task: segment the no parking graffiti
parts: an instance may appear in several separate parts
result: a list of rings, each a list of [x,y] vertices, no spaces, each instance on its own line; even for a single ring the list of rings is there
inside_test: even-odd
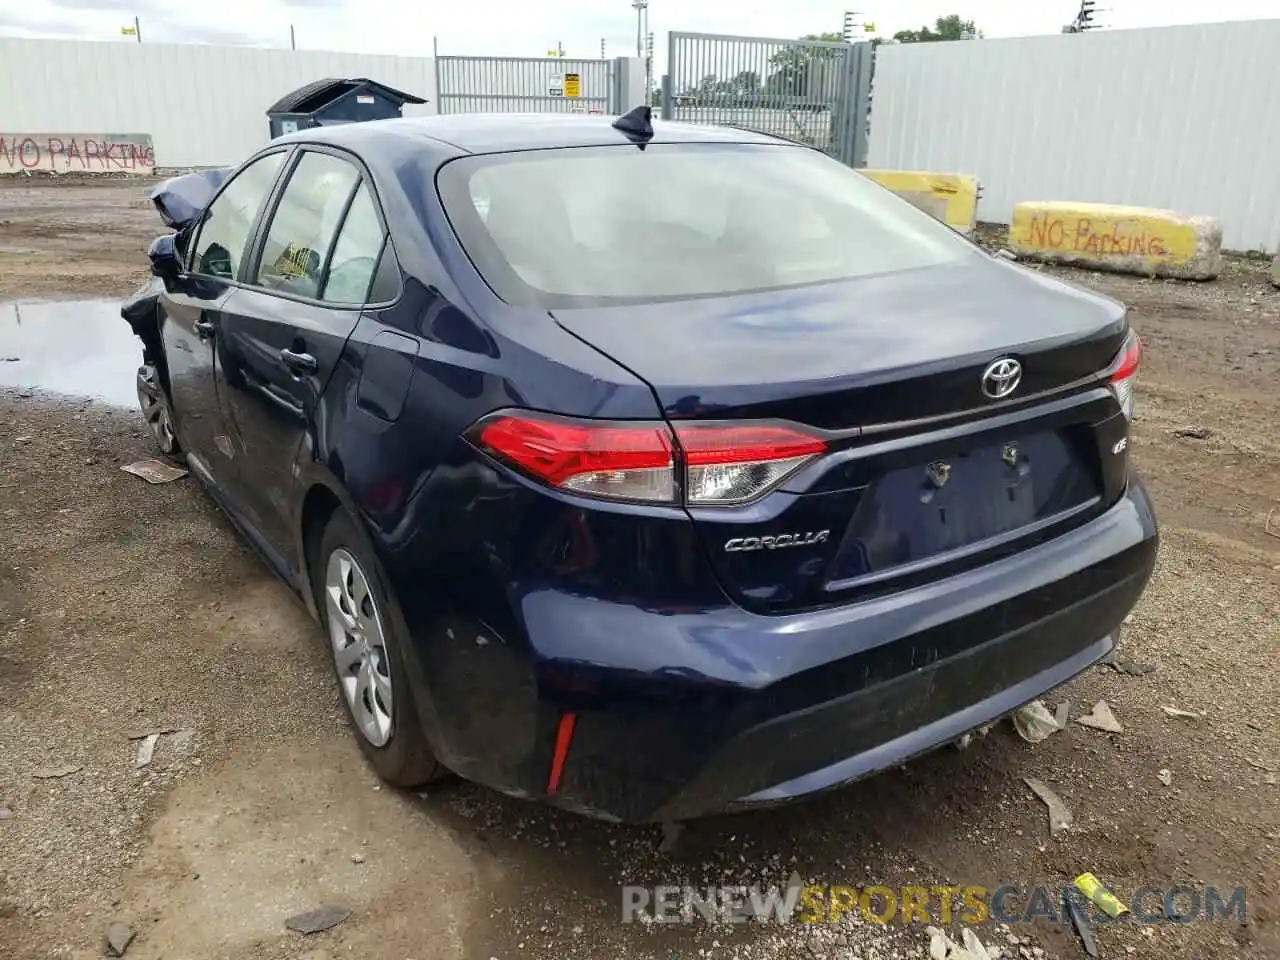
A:
[[[0,176],[36,172],[69,173],[129,173],[149,176],[154,173],[155,161],[151,136],[144,134],[0,134]]]

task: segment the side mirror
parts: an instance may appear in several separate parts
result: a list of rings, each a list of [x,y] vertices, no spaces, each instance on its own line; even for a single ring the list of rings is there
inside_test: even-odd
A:
[[[181,276],[182,268],[175,242],[175,235],[167,234],[154,239],[148,251],[152,274],[162,280],[166,290],[173,290]]]

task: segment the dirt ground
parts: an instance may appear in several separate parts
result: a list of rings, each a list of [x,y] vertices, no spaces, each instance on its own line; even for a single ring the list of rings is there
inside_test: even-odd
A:
[[[345,727],[319,631],[190,479],[151,487],[118,468],[153,451],[138,414],[93,402],[0,390],[0,957],[98,958],[112,921],[137,931],[127,956],[144,960],[337,960],[722,957],[887,960],[928,955],[928,937],[918,924],[622,924],[620,884],[783,884],[792,873],[819,884],[1060,886],[1090,870],[1125,897],[1141,884],[1246,887],[1247,922],[1112,924],[1095,928],[1102,958],[1280,957],[1280,294],[1266,283],[1264,265],[1239,260],[1214,284],[1194,285],[1063,272],[1126,301],[1146,346],[1133,451],[1157,503],[1164,538],[1156,576],[1126,630],[1124,656],[1156,666],[1141,677],[1095,667],[1060,692],[1076,717],[1104,697],[1125,729],[1114,735],[1076,725],[1030,746],[1003,724],[964,750],[947,749],[841,792],[782,810],[714,818],[687,826],[670,852],[660,852],[658,829],[609,826],[451,781],[421,797],[379,787]],[[137,182],[0,186],[0,300],[124,296],[145,274],[143,250],[160,225]],[[1084,957],[1070,930],[1043,920],[1013,927],[982,924],[977,934],[1006,957]],[[351,910],[344,923],[308,938],[284,929],[285,917],[328,904]],[[1073,811],[1074,827],[1051,839],[1045,809],[1022,778],[1045,780]],[[149,767],[136,767],[137,735],[164,729]],[[1162,706],[1196,712],[1198,718],[1168,716]]]

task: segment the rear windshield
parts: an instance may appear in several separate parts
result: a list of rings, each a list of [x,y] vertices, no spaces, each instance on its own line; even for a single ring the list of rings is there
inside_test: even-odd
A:
[[[653,144],[642,150],[630,144],[613,147],[575,148],[464,157],[449,163],[439,172],[438,187],[448,216],[467,254],[499,297],[513,304],[549,306],[589,306],[733,294],[834,281],[952,263],[974,255],[972,246],[944,226],[840,163],[813,150],[789,145]]]

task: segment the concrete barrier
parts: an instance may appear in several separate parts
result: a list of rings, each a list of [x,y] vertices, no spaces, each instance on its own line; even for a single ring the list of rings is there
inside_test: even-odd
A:
[[[963,174],[873,169],[865,169],[860,172],[961,233],[967,234],[975,230],[979,183],[975,176]]]
[[[153,175],[155,167],[154,150],[151,137],[146,134],[0,134],[0,176],[35,172],[58,173],[80,173]]]
[[[1222,270],[1222,228],[1216,217],[1187,216],[1171,210],[1091,203],[1027,201],[1015,204],[1009,234],[1009,249],[1024,258],[1049,262],[1080,265],[1102,270],[1160,277],[1205,280],[1217,277]]]
[[[1274,287],[1280,288],[1280,254],[1277,255],[1273,261],[1271,273],[1271,281]]]

